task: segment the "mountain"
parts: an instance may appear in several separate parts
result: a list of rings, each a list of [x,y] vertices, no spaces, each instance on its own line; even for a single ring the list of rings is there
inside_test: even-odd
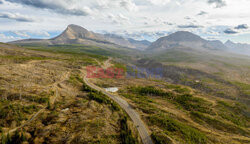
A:
[[[104,37],[104,39],[108,41],[119,45],[124,46],[131,48],[140,49],[138,50],[143,50],[147,48],[147,47],[152,43],[146,40],[142,40],[142,41],[135,40],[131,38],[125,38],[118,35],[112,34],[105,34]]]
[[[20,44],[24,45],[31,44],[50,45],[67,44],[80,44],[98,46],[104,46],[111,47],[109,46],[118,47],[125,47],[129,48],[138,49],[146,48],[148,45],[148,43],[144,45],[144,44],[139,41],[133,40],[133,42],[132,42],[125,38],[112,34],[100,34],[89,31],[86,29],[82,27],[77,25],[71,24],[58,36],[54,38],[50,39],[29,39],[10,42],[12,44]],[[141,44],[139,46],[138,42],[139,43]]]
[[[79,26],[71,24],[58,36],[54,38],[50,39],[34,39],[20,40],[12,42],[9,43],[14,44],[20,44],[24,45],[29,44],[34,44],[49,45],[68,44],[78,44],[93,45],[100,46],[98,45],[112,44],[112,43],[107,41],[100,35],[89,31]]]
[[[235,43],[229,40],[225,43],[225,47],[226,46],[228,47],[230,52],[241,54],[245,55],[249,55],[250,57],[250,45],[248,44]]]
[[[170,36],[163,37],[151,44],[147,50],[159,51],[164,50],[180,47],[185,47],[197,49],[209,49],[222,50],[226,49],[222,42],[218,41],[209,41],[202,38],[201,37],[190,32],[183,31],[179,31],[174,33],[169,35]]]
[[[217,40],[212,40],[214,41],[207,41],[207,44],[213,48],[215,49],[219,49],[228,50],[227,46],[224,45],[221,41]]]
[[[146,40],[142,40],[140,41],[129,38],[128,41],[133,44],[133,45],[139,49],[144,50],[150,46],[151,44],[152,43]]]
[[[52,39],[56,44],[71,44],[80,43],[78,44],[85,43],[83,42],[90,40],[88,41],[93,41],[98,43],[99,42],[103,42],[103,43],[107,42],[101,35],[91,32],[84,28],[76,25],[70,24],[63,33],[56,37]]]

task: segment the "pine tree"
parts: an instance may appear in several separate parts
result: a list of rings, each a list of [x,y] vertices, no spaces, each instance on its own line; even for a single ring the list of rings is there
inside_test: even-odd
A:
[[[6,138],[3,132],[1,138],[1,143],[4,144],[8,143],[6,142]]]
[[[51,105],[49,100],[48,99],[48,104],[47,109],[51,109]]]
[[[6,144],[11,144],[11,138],[9,133],[8,132],[6,140]]]

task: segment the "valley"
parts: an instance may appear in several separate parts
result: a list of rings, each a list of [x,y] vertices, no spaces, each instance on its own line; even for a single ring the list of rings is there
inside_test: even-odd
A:
[[[69,25],[64,32],[55,38],[47,39],[34,39],[22,40],[6,43],[0,43],[0,125],[1,139],[2,144],[10,143],[103,143],[145,144],[149,143],[164,144],[203,144],[210,143],[227,144],[250,143],[250,136],[250,120],[250,57],[233,51],[220,41],[209,41],[189,32],[180,31],[161,38],[153,43],[124,38],[114,35],[103,35],[89,31],[79,26]],[[110,67],[120,69],[124,72],[123,77],[115,78],[86,78],[88,66],[94,66],[104,71]],[[105,88],[115,87],[120,89],[115,93],[105,92]],[[155,78],[150,76],[157,68],[159,76]],[[129,71],[130,65],[139,68]],[[130,72],[136,75],[129,77]]]

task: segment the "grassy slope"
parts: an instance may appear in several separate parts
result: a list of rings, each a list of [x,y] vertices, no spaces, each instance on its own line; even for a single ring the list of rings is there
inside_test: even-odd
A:
[[[116,86],[120,87],[119,95],[130,101],[133,107],[137,108],[143,118],[152,132],[152,137],[156,143],[170,143],[172,142],[189,143],[249,143],[250,139],[246,137],[249,135],[249,118],[246,113],[246,107],[242,104],[224,99],[219,99],[209,95],[204,95],[197,91],[189,87],[171,84],[157,80],[135,79],[100,79],[95,81],[100,86],[104,87],[108,85],[111,87]]]
[[[158,87],[160,84],[165,86],[157,89],[157,90],[161,89],[165,92],[168,91],[170,92],[158,95],[141,93],[142,89],[147,89],[146,85],[153,83],[152,81],[144,80],[137,82],[137,79],[129,80],[108,80],[102,81],[97,84],[111,87],[112,86],[120,86],[124,89],[119,93],[132,102],[134,106],[140,110],[142,115],[152,131],[152,138],[159,143],[167,143],[171,141],[179,141],[183,143],[238,143],[236,142],[248,143],[249,139],[244,136],[249,135],[249,119],[246,115],[247,110],[240,104],[233,100],[229,101],[225,99],[213,97],[213,95],[207,94],[202,94],[198,91],[191,89],[191,91],[196,91],[196,93],[189,93],[175,85],[161,84],[161,81],[156,81],[154,87]],[[177,73],[185,71],[184,69],[179,69],[179,67],[188,67],[192,69],[182,80],[183,84],[195,81],[197,72],[192,70],[198,70],[199,77],[198,79],[207,87],[211,89],[217,88],[221,91],[220,95],[228,94],[237,95],[230,89],[234,89],[237,85],[236,89],[248,94],[248,80],[245,79],[249,73],[248,59],[236,57],[232,59],[228,56],[223,57],[216,55],[211,55],[205,56],[207,53],[200,54],[199,52],[191,51],[171,51],[164,54],[156,55],[152,58],[162,62],[168,65],[178,66]],[[65,53],[83,53],[104,55],[118,57],[126,55],[131,53],[118,50],[109,50],[105,48],[90,47],[73,45],[63,45],[63,46],[41,47],[29,47],[29,48],[38,50]],[[214,76],[218,77],[224,81],[214,79]],[[208,74],[200,74],[200,72],[204,72]],[[140,83],[142,87],[137,88]],[[243,77],[239,76],[244,73]],[[130,85],[133,87],[126,87]],[[227,84],[225,85],[225,80]],[[131,88],[136,90],[131,90]]]
[[[74,53],[80,53],[97,55],[104,56],[109,56],[121,58],[126,59],[131,59],[129,58],[138,55],[140,55],[138,51],[136,50],[131,49],[127,48],[111,47],[101,47],[84,45],[80,45],[74,44],[76,45],[71,44],[73,45],[52,45],[48,46],[36,45],[27,45],[23,47],[36,50],[44,50],[57,52]]]
[[[210,91],[215,95],[222,97],[226,97],[230,98],[235,99],[241,98],[241,102],[249,99],[249,92],[248,88],[250,83],[250,58],[246,56],[235,55],[223,52],[218,51],[212,54],[211,51],[199,51],[191,49],[186,49],[176,48],[178,49],[173,49],[153,55],[149,55],[148,59],[153,59],[164,64],[166,69],[170,69],[176,66],[182,68],[181,77],[179,74],[179,79],[182,79],[182,82],[176,82],[178,83],[183,84],[209,92]],[[180,69],[175,71],[176,76],[179,72],[180,74]],[[197,71],[200,71],[201,76],[198,76]],[[200,83],[194,83],[199,79]],[[170,77],[166,74],[166,78]],[[217,80],[219,79],[223,79],[223,81]],[[172,72],[167,70],[167,73]],[[178,69],[177,67],[173,69]]]
[[[82,66],[91,65],[98,65],[97,61],[103,62],[107,57],[90,54],[74,52],[60,51],[56,51],[45,49],[40,49],[37,51],[25,49],[10,45],[0,44],[0,96],[0,139],[1,143],[20,143],[24,141],[31,143],[64,143],[68,142],[73,143],[120,143],[123,141],[128,141],[133,142],[138,141],[130,135],[136,133],[130,120],[124,118],[125,114],[118,108],[114,109],[110,103],[104,103],[89,96],[89,92],[82,90],[83,82],[80,70]],[[41,109],[45,109],[37,118],[21,130],[6,136],[4,133],[24,123],[31,118],[30,117]],[[105,95],[99,95],[98,98],[105,98]],[[54,99],[56,100],[54,104]]]

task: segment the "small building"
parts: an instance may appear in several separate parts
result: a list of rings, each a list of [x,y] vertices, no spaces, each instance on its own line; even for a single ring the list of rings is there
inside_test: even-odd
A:
[[[113,92],[113,93],[118,91],[119,89],[116,87],[111,87],[109,88],[105,88],[105,91],[109,92]]]

